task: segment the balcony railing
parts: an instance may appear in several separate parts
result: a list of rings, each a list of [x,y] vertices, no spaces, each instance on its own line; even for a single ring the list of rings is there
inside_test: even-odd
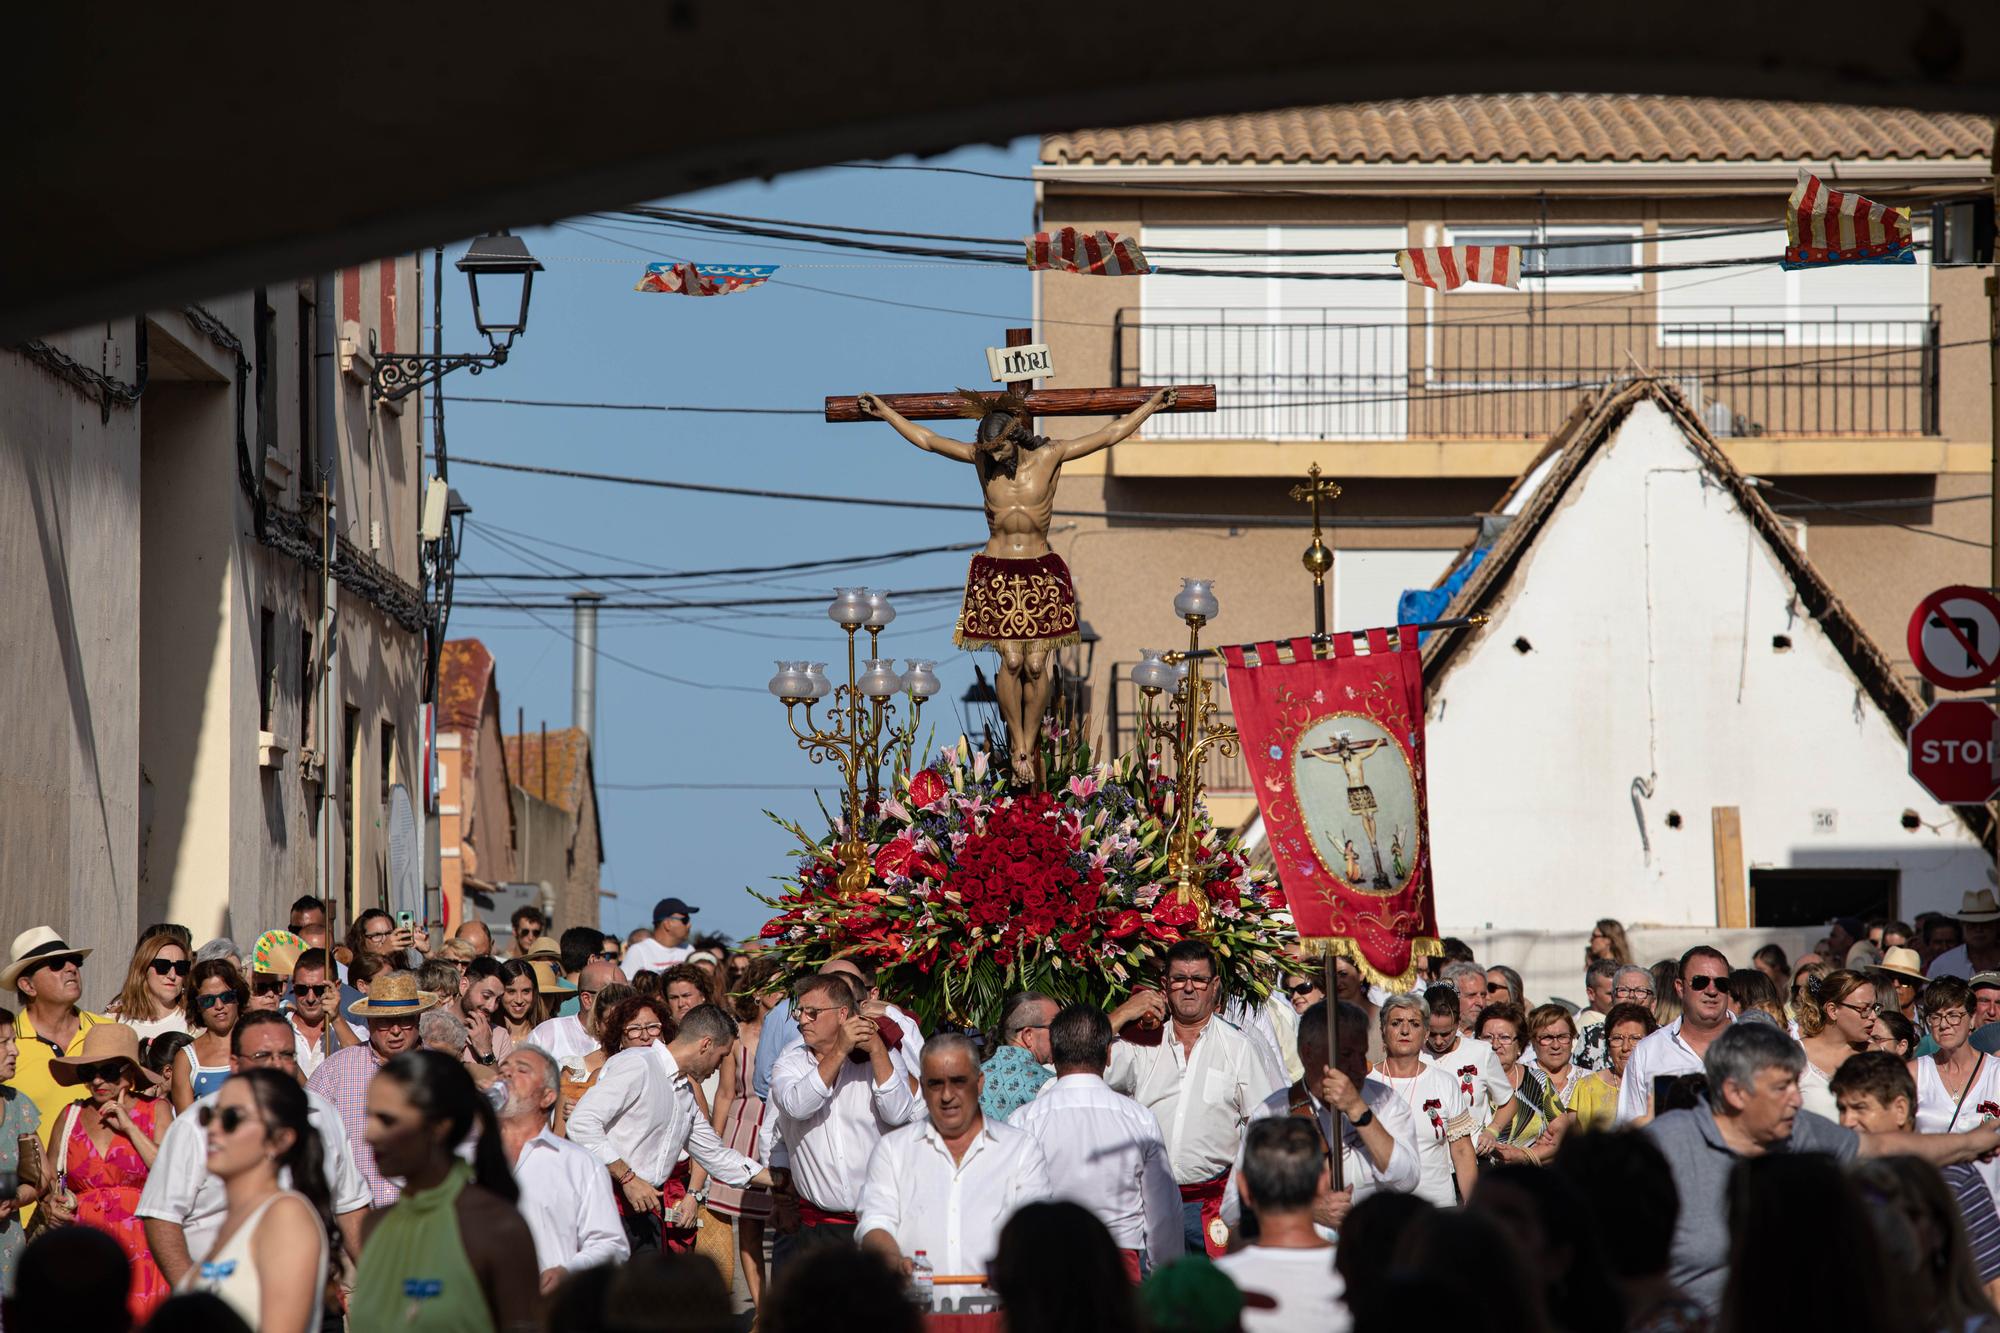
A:
[[[1140,726],[1142,696],[1129,677],[1131,662],[1112,663],[1111,689],[1107,722],[1112,757],[1142,749]],[[1202,769],[1204,788],[1218,794],[1241,795],[1253,791],[1247,768],[1241,754],[1221,755],[1213,748],[1203,758]],[[1234,725],[1221,668],[1210,662],[1209,675],[1221,725]],[[1153,704],[1155,718],[1163,724],[1168,720],[1164,697]]]
[[[1151,439],[1266,439],[1539,438],[1560,427],[1584,390],[1647,373],[1675,383],[1717,436],[1910,437],[1938,434],[1938,318],[1901,307],[1834,310],[1830,319],[1796,319],[1745,308],[1681,319],[1647,312],[1593,318],[1554,313],[1544,318],[1411,320],[1403,323],[1351,322],[1380,311],[1298,310],[1279,322],[1245,322],[1226,310],[1120,311],[1114,325],[1111,372],[1114,384],[1215,383],[1219,411],[1157,418],[1147,427]]]

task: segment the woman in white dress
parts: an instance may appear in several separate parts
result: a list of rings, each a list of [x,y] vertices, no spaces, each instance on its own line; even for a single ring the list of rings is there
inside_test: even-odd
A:
[[[182,1276],[179,1291],[207,1291],[221,1298],[258,1333],[318,1333],[334,1225],[319,1136],[309,1123],[306,1094],[296,1080],[267,1069],[249,1069],[226,1080],[213,1104],[199,1111],[206,1134],[208,1169],[225,1184],[226,1215],[209,1253]]]
[[[188,952],[175,936],[163,932],[142,941],[133,954],[122,989],[113,1005],[121,1020],[133,1028],[142,1042],[167,1031],[188,1032],[188,979],[192,964]]]
[[[1931,981],[1923,990],[1920,1005],[1927,1027],[1939,1048],[1934,1054],[1908,1062],[1918,1093],[1916,1128],[1921,1133],[1941,1133],[1973,1129],[1989,1119],[2000,1119],[2000,1058],[1984,1055],[1969,1044],[1974,999],[1969,983],[1954,976]],[[2000,1205],[2000,1160],[1975,1164]]]
[[[1858,972],[1838,968],[1820,977],[1809,977],[1797,996],[1795,1010],[1800,1029],[1800,1041],[1808,1061],[1799,1082],[1804,1109],[1836,1122],[1839,1118],[1838,1106],[1828,1084],[1831,1078],[1851,1055],[1871,1049],[1879,1011],[1874,983]]]

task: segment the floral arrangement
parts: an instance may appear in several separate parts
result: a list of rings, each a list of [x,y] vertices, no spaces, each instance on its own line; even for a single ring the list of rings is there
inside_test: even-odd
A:
[[[868,886],[844,895],[837,886],[845,827],[836,819],[823,837],[779,818],[801,843],[799,861],[780,896],[755,895],[777,912],[760,933],[789,970],[809,971],[836,957],[863,957],[875,966],[883,992],[914,1011],[924,1024],[993,1028],[1008,994],[1032,988],[1061,1002],[1112,1006],[1158,972],[1157,959],[1183,938],[1201,937],[1216,951],[1227,995],[1263,998],[1280,971],[1279,952],[1294,939],[1281,892],[1198,812],[1192,885],[1206,903],[1181,895],[1168,868],[1168,801],[1172,788],[1149,755],[1093,763],[1087,749],[1054,747],[1048,792],[1013,792],[1003,758],[962,740],[925,767],[897,774],[861,832],[874,857]]]

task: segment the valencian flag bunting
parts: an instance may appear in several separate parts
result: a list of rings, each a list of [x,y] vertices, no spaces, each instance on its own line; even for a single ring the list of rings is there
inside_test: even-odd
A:
[[[1398,250],[1396,257],[1397,266],[1408,281],[1436,289],[1451,291],[1468,282],[1493,284],[1516,288],[1520,287],[1522,248],[1516,245],[1458,245]]]
[[[1781,266],[1788,269],[1820,267],[1833,264],[1864,262],[1914,263],[1914,247],[1910,210],[1906,207],[1890,207],[1856,194],[1830,189],[1820,179],[1801,168],[1797,185],[1787,201],[1786,222],[1789,241]]]
[[[1365,631],[1367,653],[1358,654],[1355,634],[1333,635],[1330,657],[1316,658],[1310,639],[1293,639],[1286,662],[1277,643],[1258,643],[1253,666],[1240,646],[1223,647],[1232,709],[1278,876],[1300,936],[1310,949],[1346,954],[1370,981],[1397,990],[1412,986],[1417,958],[1439,953],[1427,825],[1422,681],[1417,630],[1406,625]]]
[[[1060,270],[1089,275],[1126,276],[1149,274],[1154,269],[1136,242],[1109,231],[1079,233],[1075,227],[1064,227],[1054,232],[1040,232],[1024,239],[1026,267],[1031,271]]]
[[[697,264],[686,261],[664,261],[650,264],[635,287],[635,291],[704,296],[729,294],[765,283],[777,269],[777,265],[747,264]]]

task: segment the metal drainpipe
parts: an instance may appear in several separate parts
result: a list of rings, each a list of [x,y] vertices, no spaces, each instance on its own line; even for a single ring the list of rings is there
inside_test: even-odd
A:
[[[334,491],[337,470],[332,465],[338,449],[338,369],[337,275],[321,275],[314,281],[314,388],[317,400],[317,461],[329,499],[322,513],[322,549],[331,550]],[[329,799],[334,779],[336,742],[332,740],[333,679],[336,659],[337,589],[328,568],[322,578],[322,612],[317,642],[323,662],[318,691],[318,720],[315,732],[323,767],[316,820],[319,853],[315,895],[330,903],[334,878],[330,846]]]

